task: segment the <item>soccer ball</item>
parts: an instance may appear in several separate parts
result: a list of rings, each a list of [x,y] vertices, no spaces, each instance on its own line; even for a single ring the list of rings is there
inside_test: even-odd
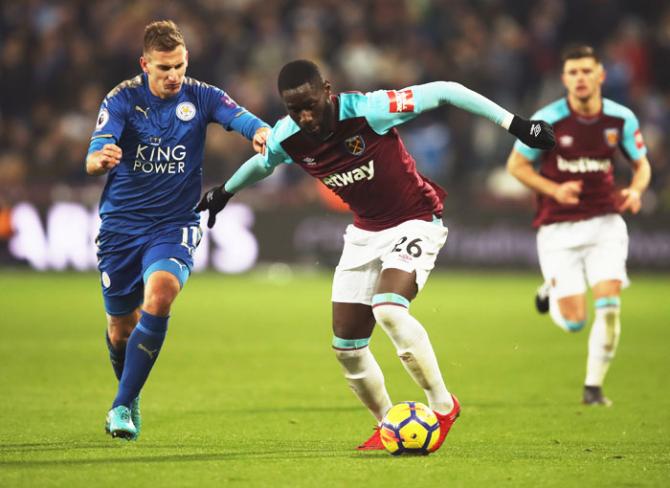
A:
[[[380,431],[381,440],[387,451],[394,455],[399,455],[404,453],[429,454],[439,438],[440,431],[439,422],[434,412],[427,406],[419,402],[407,401],[396,404],[390,409],[382,420]]]

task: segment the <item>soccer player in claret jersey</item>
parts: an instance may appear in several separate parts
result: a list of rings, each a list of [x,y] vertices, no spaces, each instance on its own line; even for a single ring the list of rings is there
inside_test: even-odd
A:
[[[157,21],[145,28],[143,53],[140,62],[143,73],[120,84],[109,93],[102,103],[86,160],[87,172],[92,175],[109,174],[100,202],[101,228],[97,240],[102,289],[108,323],[106,339],[113,368],[119,382],[118,391],[106,419],[106,430],[114,437],[136,439],[140,430],[139,394],[159,353],[166,334],[171,305],[189,277],[193,262],[193,254],[200,240],[199,214],[194,210],[201,194],[202,164],[206,127],[209,122],[217,122],[228,130],[235,130],[252,141],[257,152],[263,149],[269,129],[263,122],[238,105],[222,90],[185,76],[188,55],[181,32],[172,21]]]
[[[545,283],[537,292],[536,307],[540,313],[549,312],[553,322],[567,332],[578,332],[586,323],[585,278],[591,288],[595,302],[595,316],[589,337],[587,367],[582,403],[592,405],[611,405],[602,390],[603,381],[616,350],[620,333],[620,292],[628,283],[626,268],[628,241],[626,225],[619,213],[627,211],[638,213],[641,205],[640,199],[650,180],[650,168],[638,122],[631,110],[601,96],[601,86],[605,78],[605,71],[591,46],[581,45],[564,50],[562,80],[568,95],[539,110],[535,115],[553,124],[557,141],[556,148],[544,152],[517,142],[508,160],[508,171],[526,185],[537,192],[537,213],[533,223],[538,228],[537,243],[540,264]],[[616,190],[614,179],[613,156],[619,147],[632,164],[632,180],[627,188]],[[541,164],[539,174],[531,164],[538,158]]]
[[[417,172],[415,161],[407,151],[395,127],[441,105],[451,104],[485,117],[502,126],[531,146],[550,149],[554,143],[552,128],[542,121],[528,121],[510,113],[486,98],[454,82],[435,82],[397,90],[332,94],[330,82],[324,81],[315,63],[299,59],[284,66],[278,76],[278,89],[289,115],[278,121],[267,140],[267,152],[248,159],[224,185],[212,189],[203,196],[198,209],[209,210],[208,227],[214,225],[216,213],[223,208],[233,193],[270,174],[278,164],[295,163],[334,192],[354,211],[354,222],[345,230],[343,255],[335,271],[332,292],[333,349],[350,387],[379,423],[392,404],[384,384],[382,372],[368,346],[375,323],[379,323],[391,339],[406,370],[426,394],[429,404],[439,418],[442,433],[434,449],[439,448],[460,412],[459,402],[447,390],[426,330],[409,312],[410,303],[424,285],[447,236],[447,230],[441,219],[446,191]],[[382,450],[382,446],[378,428],[358,449]]]

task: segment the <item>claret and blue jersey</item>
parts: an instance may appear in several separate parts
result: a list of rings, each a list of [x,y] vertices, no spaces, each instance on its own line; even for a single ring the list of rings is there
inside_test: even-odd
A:
[[[332,98],[338,118],[333,134],[323,142],[303,132],[290,117],[283,118],[276,124],[268,141],[268,150],[265,157],[265,166],[273,167],[283,163],[294,163],[319,180],[349,205],[355,216],[354,225],[367,230],[381,230],[411,219],[431,220],[435,214],[441,214],[443,208],[444,190],[418,173],[414,159],[407,151],[395,127],[416,117],[421,111],[416,88],[398,91],[378,91],[365,94],[356,92],[342,93]]]
[[[579,204],[575,206],[561,205],[552,198],[538,194],[538,210],[533,224],[539,226],[556,222],[582,220],[600,215],[618,212],[615,202],[615,189],[613,157],[618,149],[630,160],[636,160],[647,154],[637,119],[631,110],[608,99],[603,99],[602,112],[592,117],[584,117],[572,110],[566,98],[562,98],[539,110],[533,117],[552,123],[557,143],[554,149],[546,151],[530,148],[518,140],[515,144],[515,149],[531,161],[540,160],[540,173],[549,179],[560,183],[572,180],[581,180],[583,184]]]
[[[228,130],[236,130],[249,139],[264,123],[236,103],[222,90],[187,76],[178,95],[169,99],[162,99],[153,95],[149,89],[147,75],[143,74],[120,84],[107,95],[102,104],[92,138],[89,152],[100,149],[106,143],[116,143],[123,151],[121,163],[110,171],[100,202],[101,230],[125,234],[141,234],[160,228],[165,224],[188,227],[199,224],[199,215],[194,210],[201,194],[203,154],[207,123],[216,122]]]
[[[487,118],[497,124],[507,127],[514,116],[490,100],[455,82],[437,81],[398,90],[382,90],[369,93],[345,92],[331,98],[337,118],[331,134],[322,141],[305,133],[291,118],[286,117],[277,122],[267,142],[267,152],[263,155],[256,155],[243,164],[224,185],[225,191],[233,193],[267,176],[280,163],[294,163],[319,180],[341,198],[354,212],[354,224],[363,230],[377,231],[393,227],[403,222],[414,219],[431,221],[442,213],[445,191],[419,173],[414,160],[405,147],[395,127],[416,117],[421,113],[446,104],[450,104]]]

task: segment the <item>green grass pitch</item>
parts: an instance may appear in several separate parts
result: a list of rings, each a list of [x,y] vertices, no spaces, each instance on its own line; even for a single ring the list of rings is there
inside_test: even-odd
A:
[[[96,274],[41,274],[2,271],[0,281],[0,487],[15,486],[190,486],[289,487],[390,486],[626,487],[670,485],[670,280],[667,275],[633,276],[633,286],[624,292],[622,304],[623,337],[605,389],[614,402],[612,409],[580,406],[588,332],[567,335],[533,312],[531,300],[539,275],[436,272],[411,309],[429,331],[449,389],[459,396],[464,410],[440,452],[424,457],[393,457],[383,452],[357,452],[353,448],[370,434],[374,421],[348,389],[330,347],[330,274],[299,274],[290,279],[270,279],[262,272],[236,277],[211,274],[194,275],[174,306],[166,344],[143,394],[143,431],[139,442],[114,441],[103,433],[104,417],[116,389],[104,342],[104,313]],[[393,401],[424,400],[423,394],[408,378],[382,330],[375,331],[371,347],[382,366]]]

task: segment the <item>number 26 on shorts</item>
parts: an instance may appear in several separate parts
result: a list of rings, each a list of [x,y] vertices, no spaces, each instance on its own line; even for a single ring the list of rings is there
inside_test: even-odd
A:
[[[406,252],[411,256],[417,258],[421,255],[423,251],[419,244],[422,240],[421,238],[417,238],[408,242],[405,248]],[[404,244],[408,241],[408,237],[403,236],[394,246],[391,252],[402,252]]]

